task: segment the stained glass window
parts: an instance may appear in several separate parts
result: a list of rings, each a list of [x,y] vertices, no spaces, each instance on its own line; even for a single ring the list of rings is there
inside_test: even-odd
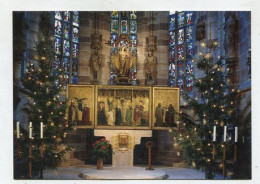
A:
[[[71,83],[76,84],[78,81],[78,69],[79,47],[79,28],[80,24],[79,19],[79,11],[72,11],[74,12],[66,11],[63,12],[59,11],[55,11],[55,18],[54,22],[55,26],[54,33],[55,56],[53,63],[53,68],[54,74],[57,74],[57,71],[61,69],[63,72],[64,89],[66,89],[66,84]]]
[[[125,11],[119,12],[117,11],[113,11],[110,13],[111,23],[110,22],[111,30],[110,42],[111,48],[111,59],[118,51],[117,45],[119,44],[121,45],[125,45],[129,50],[130,48],[131,57],[133,56],[137,56],[137,15],[136,11],[129,11],[131,12]],[[136,79],[137,69],[135,65],[129,72],[129,77],[134,82],[131,84],[136,85]],[[114,79],[119,76],[117,76],[117,72],[112,69],[114,67],[111,67],[110,74],[110,84],[113,85],[114,83]],[[124,37],[120,36],[124,34]],[[112,66],[112,60],[111,62],[111,66]]]
[[[169,15],[169,47],[170,45],[169,54],[169,65],[168,84],[171,88],[175,86],[179,87],[181,91],[186,90],[187,92],[191,92],[193,87],[193,81],[192,77],[193,73],[193,19],[193,12],[176,12],[173,14]]]

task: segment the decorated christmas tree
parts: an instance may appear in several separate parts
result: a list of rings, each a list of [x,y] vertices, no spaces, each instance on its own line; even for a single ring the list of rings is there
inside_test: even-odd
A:
[[[28,114],[29,118],[29,122],[32,122],[33,131],[32,135],[32,139],[29,138],[29,134],[26,128],[20,128],[21,132],[21,136],[18,140],[20,147],[17,151],[18,159],[28,159],[28,152],[30,140],[32,143],[33,170],[40,170],[42,175],[42,170],[48,168],[55,169],[62,160],[65,153],[71,150],[71,148],[64,145],[63,142],[67,133],[72,127],[72,123],[67,120],[66,113],[67,106],[64,97],[62,101],[63,78],[62,71],[53,71],[52,65],[54,57],[54,47],[52,27],[53,27],[50,21],[50,13],[42,13],[40,25],[40,41],[36,43],[36,50],[37,54],[36,58],[36,62],[33,63],[27,62],[26,73],[22,81],[22,86],[21,91],[28,96],[29,102],[25,105],[24,109]],[[40,149],[43,144],[43,155],[41,155]],[[41,134],[41,128],[43,128],[42,135]],[[43,127],[40,126],[42,121]]]
[[[237,116],[239,103],[238,94],[238,90],[234,89],[230,84],[229,75],[229,69],[225,67],[223,59],[222,57],[217,61],[214,60],[208,52],[197,64],[197,68],[205,73],[203,78],[194,79],[195,92],[196,96],[191,98],[188,94],[183,94],[185,101],[186,101],[188,110],[196,117],[196,123],[190,122],[184,115],[180,114],[180,120],[182,123],[182,127],[179,132],[174,132],[175,136],[174,138],[175,146],[181,146],[181,151],[180,156],[188,166],[195,168],[204,170],[206,178],[213,178],[215,175],[217,170],[222,167],[221,163],[218,164],[212,160],[213,138],[213,129],[216,125],[216,158],[222,159],[223,145],[223,138],[224,126],[227,126],[227,141],[226,146],[228,151],[226,156],[231,157],[232,147],[232,143],[234,135],[234,127],[237,126]]]

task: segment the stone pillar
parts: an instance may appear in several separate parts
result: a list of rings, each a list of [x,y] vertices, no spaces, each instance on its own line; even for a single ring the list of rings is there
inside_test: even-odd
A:
[[[101,130],[95,129],[94,131],[94,135],[97,136],[104,136],[108,140],[111,142],[113,152],[112,157],[112,166],[115,167],[131,167],[133,166],[134,152],[135,145],[140,143],[142,137],[152,137],[152,131],[150,130]]]
[[[169,49],[168,30],[168,18],[169,12],[167,11],[163,12],[158,12],[156,17],[157,31],[157,76],[157,85],[163,86],[167,86],[168,84],[168,59]]]
[[[78,80],[79,78],[78,84],[89,84],[92,78],[91,75],[90,71],[89,60],[91,53],[90,41],[91,35],[92,29],[91,31],[92,23],[92,18],[91,20],[92,13],[90,12],[80,12],[80,33],[79,56],[79,64],[78,69],[79,71],[78,76]]]

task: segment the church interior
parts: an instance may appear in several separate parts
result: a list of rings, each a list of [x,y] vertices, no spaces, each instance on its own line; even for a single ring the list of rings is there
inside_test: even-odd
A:
[[[245,11],[42,11],[13,11],[13,141],[14,179],[134,179],[226,179],[251,179],[251,25],[251,11]],[[137,172],[146,174],[147,178],[135,176]],[[123,178],[124,173],[129,173],[128,178]]]

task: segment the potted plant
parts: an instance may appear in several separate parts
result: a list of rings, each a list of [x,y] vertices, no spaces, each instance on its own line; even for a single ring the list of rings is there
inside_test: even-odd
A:
[[[97,162],[97,168],[98,170],[102,170],[103,168],[103,163],[105,160],[110,158],[112,151],[110,146],[109,141],[104,138],[100,139],[102,140],[97,141],[94,143],[93,144],[93,157]]]

